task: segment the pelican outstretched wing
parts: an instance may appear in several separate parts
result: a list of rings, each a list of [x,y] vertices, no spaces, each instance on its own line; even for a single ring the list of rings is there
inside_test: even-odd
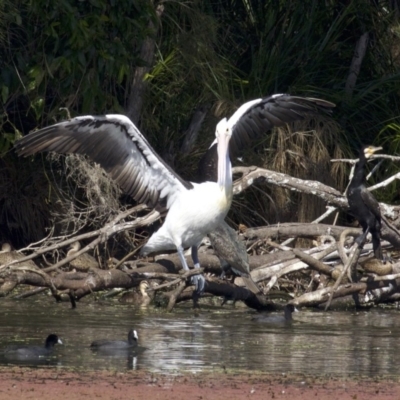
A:
[[[227,120],[232,127],[232,137],[230,147],[232,157],[242,152],[244,148],[250,144],[252,140],[257,139],[267,131],[276,126],[281,126],[287,123],[313,116],[322,111],[329,112],[336,106],[332,103],[321,99],[293,96],[285,94],[277,94],[268,97],[251,101],[244,104]]]
[[[85,154],[102,166],[105,170],[121,187],[125,192],[133,197],[136,201],[144,203],[150,206],[154,206],[160,198],[167,197],[167,208],[171,205],[179,194],[184,190],[193,188],[192,184],[182,179],[160,158],[130,119],[125,116],[117,115],[91,116],[81,116],[33,132],[16,142],[15,147],[18,155],[28,156],[38,152],[51,151],[62,153],[72,153]]]
[[[302,120],[322,112],[330,113],[335,104],[321,99],[305,97],[293,96],[286,94],[276,94],[271,96],[254,100],[247,102],[237,109],[233,115],[228,119],[228,123],[231,128],[232,132],[229,148],[231,159],[242,155],[245,148],[249,146],[251,142],[260,137],[274,127],[298,120]],[[201,160],[199,167],[199,174],[202,181],[207,180],[216,181],[216,169],[218,158],[216,141],[214,141]]]

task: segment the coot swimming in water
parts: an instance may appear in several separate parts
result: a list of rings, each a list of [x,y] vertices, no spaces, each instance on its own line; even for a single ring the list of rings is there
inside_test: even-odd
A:
[[[26,346],[12,345],[7,347],[4,352],[4,356],[8,359],[24,360],[45,358],[51,355],[55,344],[63,344],[56,334],[50,334],[46,339],[44,346]]]
[[[132,349],[137,347],[138,341],[138,336],[136,330],[131,329],[128,334],[128,341],[118,340],[109,340],[107,339],[97,340],[91,343],[90,347],[94,350],[107,350],[114,349],[119,350]]]

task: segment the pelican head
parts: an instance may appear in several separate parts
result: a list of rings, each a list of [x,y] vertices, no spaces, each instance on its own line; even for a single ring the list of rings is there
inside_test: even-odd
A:
[[[232,130],[227,119],[223,118],[217,125],[216,130],[216,138],[218,145],[217,149],[218,153],[218,183],[221,189],[226,189],[227,185],[231,184],[232,179],[231,172],[231,165],[229,155],[229,142],[232,135]]]
[[[381,148],[383,147],[377,147],[370,145],[363,147],[363,151],[366,159],[368,159],[376,152],[383,149]]]

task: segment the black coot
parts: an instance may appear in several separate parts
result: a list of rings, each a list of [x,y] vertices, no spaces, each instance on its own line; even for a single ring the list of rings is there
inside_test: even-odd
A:
[[[63,344],[56,334],[50,334],[47,338],[44,346],[24,346],[12,345],[7,347],[4,352],[4,356],[9,359],[24,360],[45,358],[49,357],[52,353],[55,344]]]
[[[135,348],[138,344],[138,336],[136,330],[131,329],[128,333],[128,341],[118,340],[109,340],[107,339],[97,340],[91,343],[90,347],[94,350],[113,350],[111,349],[120,350],[126,350]]]

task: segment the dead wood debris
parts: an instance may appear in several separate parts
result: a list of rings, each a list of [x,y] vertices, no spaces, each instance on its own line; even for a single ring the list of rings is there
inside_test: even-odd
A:
[[[283,301],[290,301],[299,306],[329,306],[331,300],[346,296],[358,296],[357,304],[374,304],[384,301],[390,301],[392,294],[398,296],[397,287],[400,283],[400,269],[394,264],[379,265],[374,259],[373,272],[369,271],[371,262],[372,247],[368,242],[362,250],[357,247],[352,249],[353,238],[361,230],[318,224],[282,224],[278,226],[268,226],[246,231],[240,238],[253,250],[248,259],[252,278],[263,290],[263,295],[255,295],[245,287],[240,277],[233,277],[233,281],[218,278],[221,273],[220,261],[212,249],[205,245],[200,248],[199,255],[202,268],[200,272],[206,273],[207,283],[204,298],[219,296],[225,300],[242,301],[248,306],[255,309],[273,309],[274,299],[279,298]],[[19,257],[18,263],[0,267],[2,282],[0,289],[0,296],[6,296],[22,285],[28,285],[28,290],[13,296],[19,298],[42,293],[45,288],[50,288],[53,296],[58,300],[68,298],[73,304],[81,298],[95,292],[121,288],[125,291],[137,288],[142,280],[158,283],[149,289],[165,300],[167,310],[172,310],[177,303],[193,299],[193,289],[190,282],[190,277],[199,272],[195,270],[182,273],[177,254],[168,254],[144,262],[140,260],[130,262],[117,269],[92,268],[86,272],[76,271],[59,261],[57,269],[46,264],[42,269],[38,264],[35,268],[24,266],[24,258]],[[315,235],[314,245],[306,249],[293,248],[277,245],[277,240],[283,242],[289,235],[311,238],[311,230]],[[326,243],[319,240],[329,234],[336,239]],[[354,271],[350,276],[353,280],[343,280],[349,267]],[[383,242],[383,248],[388,248],[390,244]],[[91,250],[92,246],[88,245],[86,251]],[[191,261],[188,255],[189,266]]]
[[[368,305],[400,300],[400,266],[390,260],[384,265],[375,260],[371,266],[372,244],[366,243],[362,249],[354,245],[354,237],[362,233],[360,229],[317,223],[337,209],[347,210],[347,199],[336,190],[318,182],[296,179],[286,175],[254,167],[236,169],[242,176],[235,184],[235,192],[241,192],[257,178],[263,178],[272,184],[315,195],[328,202],[327,212],[313,223],[290,223],[252,228],[241,229],[239,235],[247,248],[251,278],[262,288],[262,295],[256,295],[248,290],[239,276],[223,280],[219,278],[221,272],[220,261],[212,248],[204,244],[199,249],[199,259],[207,281],[203,298],[220,297],[225,301],[241,301],[253,309],[273,309],[276,298],[300,306],[329,306],[332,300],[348,296],[358,305]],[[137,288],[142,280],[148,280],[156,298],[164,299],[165,307],[170,311],[179,302],[193,300],[193,288],[189,277],[199,271],[181,272],[181,265],[176,254],[159,255],[153,259],[138,260],[135,248],[132,254],[133,260],[113,260],[113,266],[102,259],[100,268],[91,268],[87,271],[77,271],[69,264],[75,257],[93,250],[100,245],[104,247],[109,239],[118,233],[149,225],[160,218],[160,212],[155,210],[146,213],[146,206],[140,205],[133,209],[120,214],[100,230],[32,245],[20,252],[16,258],[0,266],[0,296],[27,297],[48,290],[57,301],[67,297],[74,307],[79,299],[92,293],[120,288],[114,295]],[[387,250],[400,247],[400,235],[394,227],[400,226],[399,207],[382,204],[381,208],[384,219],[382,248]],[[55,251],[59,251],[78,240],[88,244],[72,256],[54,260],[52,265],[47,264]],[[294,246],[298,238],[310,240],[310,246],[302,249]],[[23,286],[28,287],[24,292],[12,293]],[[132,220],[126,220],[129,215],[135,216]],[[46,263],[41,259],[46,255]],[[189,266],[191,261],[188,255]]]

